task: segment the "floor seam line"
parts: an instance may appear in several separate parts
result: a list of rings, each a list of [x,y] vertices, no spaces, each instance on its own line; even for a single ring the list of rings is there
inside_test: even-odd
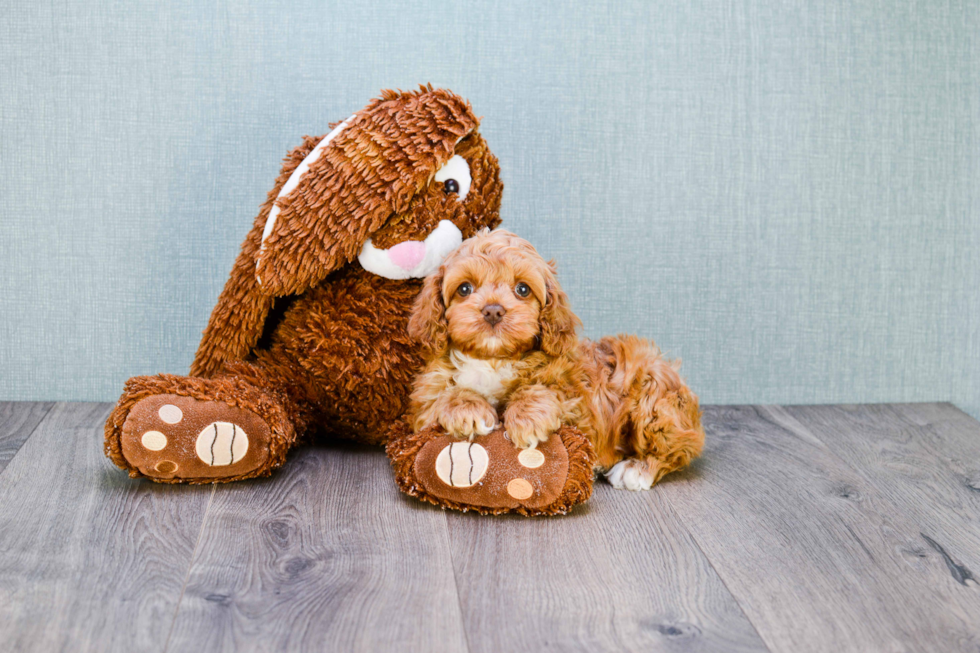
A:
[[[199,532],[195,544],[182,587],[176,603],[171,624],[165,642],[163,653],[168,651],[171,639],[178,615],[180,606],[182,602],[186,589],[200,546],[206,526],[211,507],[216,491],[217,483],[212,483],[212,487]]]
[[[663,497],[681,528],[687,533],[697,550],[707,563],[738,608],[766,648],[771,653],[775,651],[772,645],[762,634],[759,630],[756,624],[749,615],[716,566],[704,550],[701,544],[694,533],[680,520],[677,510],[668,495],[664,493]]]
[[[42,417],[19,446],[13,455],[0,472],[1,477],[11,465],[16,458],[23,450],[28,441],[32,438],[41,426],[47,419],[53,410],[60,404],[64,404],[69,402],[52,402],[52,404],[47,410]],[[38,403],[46,403],[44,402],[35,402]]]
[[[445,533],[445,537],[452,564],[453,572],[454,589],[457,599],[457,605],[459,609],[461,630],[462,630],[467,653],[471,652],[471,647],[464,617],[464,612],[461,597],[455,558],[453,554],[453,550],[449,532],[449,516],[443,510],[443,517],[446,528]]]

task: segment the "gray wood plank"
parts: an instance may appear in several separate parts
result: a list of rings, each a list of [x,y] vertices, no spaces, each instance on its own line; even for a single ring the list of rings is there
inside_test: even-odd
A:
[[[334,445],[301,449],[269,480],[218,486],[179,610],[168,650],[245,651],[466,651],[466,646],[453,575],[444,513],[399,494],[382,449]]]
[[[4,469],[43,418],[54,406],[54,402],[0,402],[0,474]]]
[[[840,453],[803,428],[786,428],[766,409],[751,407],[706,407],[705,414],[707,437],[705,455],[690,471],[661,486],[661,495],[684,520],[697,542],[772,651],[975,651],[980,645],[980,591],[953,581],[941,556],[925,551],[925,558],[907,552],[921,550],[922,542],[918,526],[844,461]]]
[[[980,422],[964,412],[953,404],[945,403],[930,403],[928,404],[899,404],[890,406],[909,422],[919,427],[915,434],[926,447],[937,452],[965,489],[980,496]]]
[[[645,494],[620,491],[600,482],[591,501],[568,516],[544,519],[516,517],[491,518],[455,513],[448,515],[455,570],[471,651],[480,651],[764,651],[768,650],[684,527],[684,521],[666,504],[652,505]]]
[[[921,539],[918,547],[905,552],[913,562],[917,558],[941,558],[954,580],[964,585],[980,583],[980,424],[951,405],[914,404],[908,405],[826,406],[802,406],[770,409],[770,414],[788,429],[805,428],[845,458],[854,470],[881,492],[919,527]]]
[[[5,651],[160,651],[166,640],[212,488],[194,488],[159,485],[133,480],[112,465],[102,454],[102,425],[111,408],[110,404],[59,404],[47,415],[0,477],[0,641]]]

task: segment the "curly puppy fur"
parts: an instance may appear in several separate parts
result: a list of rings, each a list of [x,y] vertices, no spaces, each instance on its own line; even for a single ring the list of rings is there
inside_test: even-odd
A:
[[[498,162],[477,130],[479,122],[468,102],[451,92],[426,86],[415,92],[388,91],[336,127],[331,137],[309,137],[286,157],[281,172],[243,244],[228,281],[212,313],[188,377],[164,375],[131,378],[105,428],[105,454],[133,476],[141,475],[121,453],[120,438],[129,410],[141,397],[169,393],[227,404],[254,412],[270,426],[274,440],[267,465],[244,476],[266,476],[283,462],[287,450],[313,430],[375,444],[385,443],[390,424],[406,412],[412,378],[423,364],[423,349],[407,336],[407,321],[423,282],[421,278],[388,279],[364,269],[357,259],[369,238],[383,250],[407,241],[424,241],[441,224],[450,224],[464,239],[498,223],[502,190]],[[471,180],[465,198],[434,178],[456,156],[465,160]],[[209,482],[242,478],[242,474],[203,481],[175,478],[166,482]]]
[[[698,400],[678,374],[679,364],[666,360],[653,342],[633,336],[604,337],[597,342],[577,339],[576,330],[579,323],[557,281],[554,263],[546,263],[528,242],[507,231],[485,232],[466,242],[445,260],[438,273],[430,276],[416,302],[408,330],[430,350],[430,362],[414,384],[409,420],[417,431],[435,424],[464,439],[487,433],[501,417],[509,437],[519,447],[533,447],[566,423],[577,427],[591,440],[597,455],[597,466],[617,488],[648,489],[666,474],[686,466],[701,451],[704,439]]]

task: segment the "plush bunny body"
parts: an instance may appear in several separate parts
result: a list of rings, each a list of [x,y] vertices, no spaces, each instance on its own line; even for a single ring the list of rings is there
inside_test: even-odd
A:
[[[215,377],[241,380],[253,378],[255,384],[276,393],[297,433],[313,431],[374,444],[383,444],[392,421],[403,415],[413,376],[422,365],[420,348],[407,336],[407,323],[413,302],[421,288],[421,280],[389,280],[361,269],[359,265],[353,264],[335,273],[325,282],[292,301],[262,348],[255,351],[254,358],[226,363]]]
[[[106,425],[105,453],[121,468],[156,481],[202,483],[266,475],[284,462],[286,453],[303,435],[320,433],[383,444],[389,428],[406,410],[412,379],[422,365],[422,349],[407,336],[407,322],[424,276],[437,268],[446,254],[481,228],[498,225],[501,190],[498,162],[477,130],[478,121],[467,102],[448,91],[425,87],[413,93],[387,92],[324,136],[308,139],[288,156],[275,186],[249,234],[208,324],[189,376],[160,375],[131,378]]]

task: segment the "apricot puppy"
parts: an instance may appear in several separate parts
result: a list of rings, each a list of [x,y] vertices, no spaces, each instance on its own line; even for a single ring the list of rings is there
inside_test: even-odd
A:
[[[416,378],[411,396],[410,421],[416,430],[437,424],[456,437],[472,439],[491,432],[501,418],[508,436],[517,447],[530,448],[548,439],[562,424],[574,425],[589,437],[597,454],[597,467],[617,489],[647,490],[666,474],[686,466],[702,450],[704,438],[698,400],[678,374],[679,364],[666,360],[652,341],[633,336],[605,337],[596,342],[576,337],[579,323],[557,281],[554,263],[545,262],[530,243],[505,230],[484,231],[463,243],[426,282],[417,299],[409,323],[409,332],[429,350],[429,361],[423,373]]]

